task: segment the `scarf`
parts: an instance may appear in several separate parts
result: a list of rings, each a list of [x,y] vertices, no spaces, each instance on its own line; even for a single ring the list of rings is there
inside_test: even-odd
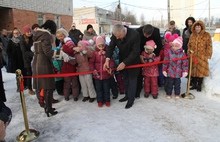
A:
[[[14,37],[14,35],[11,39],[15,44],[16,42],[16,44],[20,42],[20,41],[19,37]]]

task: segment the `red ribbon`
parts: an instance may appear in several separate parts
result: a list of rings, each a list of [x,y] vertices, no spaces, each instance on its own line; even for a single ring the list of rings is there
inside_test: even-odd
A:
[[[49,78],[66,77],[75,76],[88,74],[92,74],[94,72],[92,71],[88,71],[86,72],[81,72],[73,73],[57,74],[44,74],[32,76],[24,76],[24,78]],[[165,61],[161,61],[149,63],[140,64],[127,66],[126,65],[125,69],[138,68],[142,67],[151,66],[164,63],[169,63],[170,61],[171,60],[163,60]],[[184,60],[190,57],[186,56],[185,56],[181,58],[174,58],[172,61],[180,60]],[[196,57],[192,58],[196,61],[193,61],[196,63],[197,62],[195,58]],[[103,72],[103,70],[98,70],[100,71],[96,71],[99,72]],[[116,70],[116,68],[115,68],[111,70]]]

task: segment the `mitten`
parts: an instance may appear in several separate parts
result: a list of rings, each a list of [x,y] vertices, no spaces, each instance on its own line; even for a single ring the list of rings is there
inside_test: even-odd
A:
[[[35,52],[34,46],[35,45],[31,46],[31,51],[34,52]]]
[[[84,54],[86,54],[88,52],[85,50],[81,52]]]
[[[93,75],[99,78],[100,76],[98,72],[96,71],[98,70],[94,70],[93,73]]]
[[[167,72],[165,71],[163,71],[163,74],[166,78],[167,76]]]

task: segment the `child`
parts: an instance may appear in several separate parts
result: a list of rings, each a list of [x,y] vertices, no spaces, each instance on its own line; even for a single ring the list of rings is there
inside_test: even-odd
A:
[[[96,49],[96,50],[93,54],[93,56],[90,60],[90,70],[94,71],[93,76],[93,77],[95,80],[95,84],[97,97],[98,107],[102,107],[104,102],[107,107],[110,107],[110,78],[112,78],[111,71],[111,69],[107,72],[108,71],[101,71],[103,70],[103,66],[105,62],[106,58],[106,52],[107,46],[105,43],[105,37],[103,36],[97,36],[99,37],[95,37]],[[114,62],[112,58],[110,61],[110,68],[112,68],[114,67]],[[102,72],[97,72],[100,71]]]
[[[181,60],[173,60],[176,59],[181,58],[185,56],[185,53],[183,52],[182,45],[182,37],[177,37],[172,43],[172,49],[167,52],[169,53],[165,54],[164,60],[167,61],[171,61],[168,63],[164,63],[163,66],[163,73],[166,78],[167,76],[167,83],[166,88],[165,90],[167,95],[167,99],[170,99],[172,94],[172,90],[174,86],[174,91],[175,97],[176,99],[180,98],[180,85],[181,81],[180,79],[183,72],[183,77],[186,77],[188,73],[187,74],[188,68],[188,61],[187,59]]]
[[[77,76],[71,76],[69,77],[64,77],[63,93],[66,101],[70,100],[69,99],[70,89],[72,85],[72,93],[74,100],[74,101],[78,101],[79,89],[79,85],[78,81]],[[73,43],[73,41],[68,37],[68,33],[65,29],[61,28],[57,30],[56,35],[59,40],[64,43],[62,46],[62,51],[68,55],[69,56],[73,58],[74,57],[73,48],[77,46]],[[75,63],[70,62],[70,60],[66,60],[64,59],[61,71],[61,73],[72,73],[76,72],[76,67]]]
[[[145,91],[144,97],[148,98],[150,94],[151,93],[154,99],[157,99],[158,95],[158,75],[159,77],[158,69],[158,65],[151,65],[153,66],[149,66],[143,67],[142,75],[144,76],[144,93]],[[142,60],[142,63],[149,63],[156,62],[160,61],[160,57],[155,57],[155,54],[153,52],[156,47],[155,42],[153,40],[149,40],[148,42],[147,40],[145,47],[144,45],[145,51],[142,52],[141,56],[144,57],[144,60]]]
[[[89,42],[84,40],[78,42],[78,47],[73,48],[73,49],[75,52],[75,59],[78,65],[77,68],[77,72],[85,72],[90,71],[89,66],[89,57],[90,59],[93,55],[93,51],[91,50],[87,50],[87,48],[85,47],[89,46]],[[81,85],[81,89],[84,97],[82,101],[85,102],[89,100],[90,103],[94,102],[96,95],[92,79],[92,75],[90,74],[85,74],[83,75],[79,75],[79,80]]]

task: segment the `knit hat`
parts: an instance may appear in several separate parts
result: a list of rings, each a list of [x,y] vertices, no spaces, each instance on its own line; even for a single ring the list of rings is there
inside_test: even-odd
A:
[[[96,38],[96,36],[93,38],[96,44],[97,45],[104,44],[105,46],[105,36],[103,35],[101,36],[97,36]]]
[[[82,40],[78,42],[78,46],[80,44],[81,45],[83,49],[81,50],[85,50],[87,46],[89,46],[90,45],[88,41],[84,40]]]
[[[177,44],[179,48],[182,48],[183,41],[181,40],[183,40],[181,36],[179,36],[179,37],[175,39],[172,43],[174,45],[176,45]]]
[[[27,25],[23,27],[23,34],[26,34],[27,32],[31,32],[31,27]]]
[[[150,41],[147,41],[144,47],[146,49],[154,49],[152,50],[156,49],[157,46],[156,45],[154,41],[152,40],[148,40]]]
[[[88,26],[87,24],[87,30],[91,29],[89,28],[93,28],[93,27],[90,23]]]
[[[75,23],[72,23],[71,27],[75,27],[76,26]]]
[[[178,34],[175,34],[171,35],[173,34],[169,31],[167,31],[164,36],[165,40],[168,42],[173,42],[174,40],[174,39],[178,38]]]

